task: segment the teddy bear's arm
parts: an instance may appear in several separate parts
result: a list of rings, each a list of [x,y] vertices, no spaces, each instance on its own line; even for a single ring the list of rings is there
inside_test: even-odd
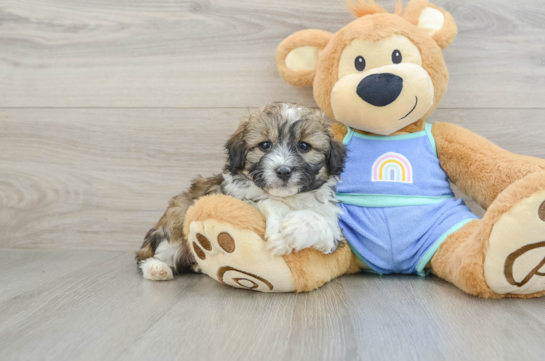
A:
[[[432,132],[436,142],[440,163],[452,182],[463,192],[468,195],[482,207],[486,209],[504,189],[516,181],[532,173],[545,170],[545,160],[533,157],[513,154],[503,149],[484,138],[462,127],[453,124],[436,122],[432,128]]]

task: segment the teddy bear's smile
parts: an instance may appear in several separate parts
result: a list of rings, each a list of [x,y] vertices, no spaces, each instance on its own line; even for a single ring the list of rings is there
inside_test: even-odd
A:
[[[398,120],[400,121],[402,120],[411,114],[414,110],[416,107],[418,103],[418,98],[419,97],[415,96],[415,104],[409,113],[408,113],[403,117]]]

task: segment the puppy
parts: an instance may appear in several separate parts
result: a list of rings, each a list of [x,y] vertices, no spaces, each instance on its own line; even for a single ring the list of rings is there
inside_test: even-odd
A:
[[[228,158],[222,174],[208,178],[198,177],[193,181],[189,190],[173,198],[164,214],[155,227],[148,232],[136,258],[145,278],[156,280],[167,280],[172,278],[174,273],[189,271],[199,272],[198,265],[189,248],[189,243],[183,231],[183,225],[186,212],[195,201],[204,196],[214,194],[230,195],[256,206],[266,218],[266,234],[267,244],[274,254],[281,255],[311,247],[326,253],[333,253],[342,242],[343,237],[337,221],[340,210],[337,206],[336,193],[336,183],[344,167],[346,152],[342,143],[334,139],[332,131],[321,111],[287,103],[272,103],[257,110],[241,121],[239,127],[226,144]]]

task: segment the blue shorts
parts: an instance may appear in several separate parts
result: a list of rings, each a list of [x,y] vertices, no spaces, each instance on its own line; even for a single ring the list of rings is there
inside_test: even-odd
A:
[[[465,204],[462,199],[449,198],[439,203],[430,205],[380,208],[364,207],[340,203],[343,213],[340,218],[339,223],[344,235],[355,254],[372,270],[381,274],[396,273],[426,275],[425,267],[446,237],[474,219],[479,219]]]

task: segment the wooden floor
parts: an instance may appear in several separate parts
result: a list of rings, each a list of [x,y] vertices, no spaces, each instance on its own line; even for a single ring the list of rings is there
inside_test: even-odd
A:
[[[274,56],[277,44],[289,34],[309,27],[335,31],[353,19],[340,0],[109,0],[0,0],[0,360],[371,360],[542,360],[545,353],[545,299],[487,301],[468,296],[437,278],[359,275],[345,276],[310,294],[267,295],[232,289],[202,275],[188,275],[171,282],[156,283],[140,278],[132,258],[144,235],[162,214],[170,197],[182,191],[197,174],[210,175],[223,165],[223,144],[249,106],[256,107],[277,99],[315,106],[310,88],[290,88],[277,73]],[[545,158],[545,2],[540,0],[436,0],[452,14],[460,27],[457,40],[443,52],[450,71],[449,91],[430,121],[449,121],[471,129],[513,152]],[[485,212],[464,196],[471,208],[482,217]],[[394,1],[378,1],[390,10]]]
[[[0,360],[297,360],[514,360],[543,359],[545,332],[545,303],[540,299],[516,301],[510,300],[489,301],[471,297],[437,278],[359,275],[344,276],[309,294],[266,294],[234,289],[201,275],[189,275],[170,282],[145,281],[137,274],[131,254],[124,251],[37,250],[3,250],[0,256]]]

